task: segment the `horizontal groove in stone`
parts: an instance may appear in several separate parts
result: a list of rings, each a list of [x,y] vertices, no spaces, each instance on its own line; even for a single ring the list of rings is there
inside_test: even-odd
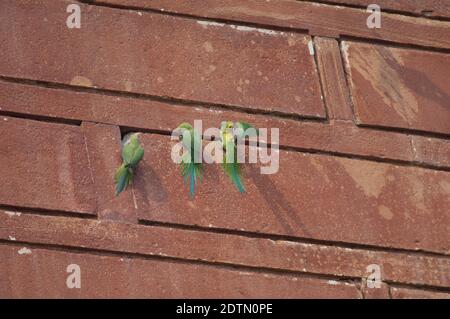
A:
[[[138,0],[127,1],[124,5],[122,0],[97,0],[92,5],[104,6],[126,10],[147,10],[165,15],[170,14],[186,17],[215,19],[232,23],[253,23],[257,25],[283,27],[304,30],[308,30],[311,35],[334,37],[348,36],[363,39],[380,40],[409,45],[416,45],[430,49],[441,49],[450,50],[450,43],[448,39],[448,27],[450,21],[443,21],[384,12],[382,20],[384,26],[375,32],[367,27],[366,20],[369,15],[366,10],[304,1],[286,1],[288,0],[266,2],[258,1],[246,1],[244,5],[240,0],[215,1],[215,0],[180,3],[169,0],[150,1]]]
[[[254,238],[232,234],[223,234],[194,230],[169,228],[158,226],[147,226],[131,224],[63,217],[32,215],[13,215],[0,212],[0,238],[4,241],[31,243],[88,250],[114,252],[126,254],[148,255],[191,260],[201,260],[207,262],[302,273],[344,278],[360,278],[366,275],[366,266],[378,260],[383,270],[383,281],[429,286],[444,287],[448,286],[449,257],[427,256],[412,252],[373,251],[364,249],[295,242],[265,238]],[[220,242],[221,249],[217,251],[215,242]]]
[[[206,105],[175,102],[168,100],[154,100],[139,96],[120,95],[102,91],[80,88],[44,86],[41,82],[39,85],[28,82],[23,83],[2,79],[0,83],[0,114],[11,115],[47,121],[76,122],[87,121],[121,126],[127,130],[132,130],[162,134],[169,134],[181,121],[204,120],[204,127],[217,127],[222,120],[241,120],[249,122],[258,127],[280,127],[280,148],[310,152],[319,152],[335,156],[353,157],[377,161],[384,161],[402,165],[411,165],[448,171],[450,167],[445,160],[445,147],[450,143],[447,139],[435,138],[442,146],[432,152],[439,152],[423,158],[414,154],[411,145],[411,138],[425,140],[435,135],[411,136],[411,132],[355,127],[352,122],[344,121],[321,122],[306,120],[302,121],[259,114],[246,113],[241,110],[225,109]]]

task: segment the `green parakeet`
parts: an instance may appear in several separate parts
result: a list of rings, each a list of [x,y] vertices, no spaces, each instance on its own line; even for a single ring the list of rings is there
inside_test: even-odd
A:
[[[201,157],[202,142],[202,138],[200,134],[193,128],[191,124],[187,123],[183,123],[178,126],[176,130],[180,131],[182,138],[182,143],[184,147],[185,151],[183,154],[182,160],[180,164],[181,166],[181,173],[184,178],[185,182],[189,181],[190,196],[195,196],[195,186],[197,182],[197,178],[201,178],[203,170],[202,164],[200,161]],[[199,161],[197,164],[195,161],[195,152],[197,152]]]
[[[237,150],[236,137],[243,137],[246,130],[251,128],[255,130],[255,134],[258,135],[258,131],[249,124],[244,122],[238,122],[234,123],[230,121],[223,121],[221,125],[220,131],[221,141],[224,152],[222,167],[227,175],[229,176],[235,186],[238,188],[239,192],[245,192],[245,189],[242,183],[241,178],[241,166],[238,162],[237,155]],[[233,157],[226,155],[232,153],[233,153]]]
[[[116,190],[115,192],[116,196],[126,189],[127,187],[132,181],[134,171],[138,164],[144,156],[144,150],[141,146],[138,137],[139,133],[133,133],[125,136],[122,141],[122,156],[123,162],[117,170],[114,178],[116,185]]]

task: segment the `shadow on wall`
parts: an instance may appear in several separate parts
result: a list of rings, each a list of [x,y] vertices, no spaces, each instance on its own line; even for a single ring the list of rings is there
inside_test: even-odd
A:
[[[276,185],[268,175],[260,174],[260,167],[250,164],[244,164],[243,176],[242,177],[244,184],[253,184],[256,188],[260,195],[257,197],[264,201],[266,207],[270,208],[276,219],[286,235],[298,235],[300,229],[305,237],[313,237],[307,229],[305,225],[302,221],[297,210],[285,199],[285,194],[278,190]],[[155,203],[156,206],[163,206],[170,198],[172,194],[168,194],[168,190],[161,178],[161,174],[156,171],[149,162],[142,161],[136,170],[136,178],[133,190],[138,199],[147,199],[139,202],[140,209],[149,209],[148,203]],[[213,196],[217,201],[224,200],[220,192],[214,189],[208,189],[214,186],[214,183],[203,183],[200,181],[199,186],[196,191],[201,192],[201,196]],[[213,181],[217,181],[223,178],[224,173],[219,165],[211,165],[204,172],[203,180]],[[236,192],[237,198],[241,197],[248,201],[248,194],[239,194],[229,180],[229,187],[226,191]],[[183,194],[189,190],[184,182],[178,186],[182,188]],[[214,201],[207,201],[207,205],[214,205]],[[177,179],[183,178],[177,174]],[[144,181],[152,181],[148,184]],[[195,201],[195,197],[189,200]],[[197,192],[196,196],[200,195]]]
[[[308,237],[312,237],[301,220],[297,212],[288,202],[285,198],[282,192],[279,191],[268,175],[261,174],[258,167],[248,165],[249,177],[258,190],[262,195],[262,196],[287,234],[295,235],[297,232],[292,229],[292,224],[302,230],[303,234]]]
[[[151,201],[158,203],[164,202],[168,200],[168,196],[167,192],[163,186],[160,178],[156,172],[147,161],[143,161],[136,171],[136,176],[141,176],[136,179],[136,186],[133,190],[139,194],[138,198],[146,198]],[[140,182],[139,180],[146,181],[151,181],[151,183]]]

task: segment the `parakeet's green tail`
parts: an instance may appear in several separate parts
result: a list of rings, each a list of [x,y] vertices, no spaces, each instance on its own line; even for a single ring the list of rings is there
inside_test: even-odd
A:
[[[193,196],[195,195],[195,185],[197,181],[197,178],[201,178],[202,170],[201,171],[201,166],[199,163],[195,163],[191,162],[189,163],[181,162],[182,171],[182,175],[184,178],[186,183],[189,179],[189,183],[190,195]]]
[[[117,170],[115,176],[116,187],[115,194],[116,196],[126,189],[130,182],[132,178],[132,170],[129,166],[128,164],[123,163]]]
[[[224,160],[225,161],[221,164],[226,173],[231,179],[233,183],[238,189],[241,193],[245,192],[245,189],[241,181],[240,173],[240,168],[239,163],[236,162],[232,163],[228,163]]]

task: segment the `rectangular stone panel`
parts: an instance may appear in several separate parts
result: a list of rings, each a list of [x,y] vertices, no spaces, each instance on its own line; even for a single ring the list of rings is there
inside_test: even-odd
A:
[[[433,19],[389,13],[383,10],[389,0],[376,1],[382,8],[382,21],[381,28],[372,29],[367,27],[367,19],[371,13],[364,8],[352,8],[335,5],[336,1],[322,1],[318,2],[285,0],[273,0],[269,1],[253,0],[196,0],[184,1],[162,0],[96,0],[97,3],[108,4],[125,8],[158,10],[162,13],[168,13],[183,14],[198,17],[243,22],[301,30],[306,30],[312,35],[334,37],[348,36],[362,38],[383,40],[398,43],[409,44],[440,48],[450,48],[450,22]],[[407,1],[411,3],[415,10],[432,10],[439,15],[449,15],[448,6],[440,6],[439,2],[443,0],[428,1],[392,0],[392,3],[402,6]],[[337,0],[343,2],[347,0]]]
[[[388,127],[402,128],[448,134],[450,133],[450,88],[449,84],[450,64],[450,54],[439,53],[413,49],[400,48],[353,42],[343,42],[342,46],[357,119],[360,124]]]
[[[0,3],[0,20],[2,49],[0,53],[0,75],[21,78],[161,96],[294,114],[311,117],[326,117],[321,95],[319,79],[313,57],[308,47],[310,37],[306,35],[201,21],[145,12],[140,12],[79,4],[83,21],[80,29],[70,29],[66,26],[68,1],[16,0],[5,0]]]
[[[261,175],[259,164],[244,164],[243,169],[243,182],[247,190],[244,194],[239,193],[218,164],[205,165],[205,174],[194,198],[190,198],[188,187],[183,181],[179,167],[171,159],[171,143],[169,137],[149,134],[143,134],[141,138],[145,149],[150,151],[138,168],[134,192],[140,218],[153,221],[283,235],[331,241],[355,243],[388,247],[428,250],[447,254],[450,248],[448,237],[450,222],[448,211],[450,200],[450,190],[448,183],[450,172],[403,166],[369,161],[287,151],[279,151],[279,171],[271,175]]]
[[[330,283],[326,280],[288,275],[281,275],[247,271],[203,265],[166,261],[116,256],[106,256],[97,254],[66,252],[15,245],[0,245],[0,298],[7,298],[356,298],[361,297],[355,284],[341,283]],[[67,269],[69,265],[77,265],[80,272],[80,289],[69,289],[66,283],[69,275]]]
[[[79,126],[48,123],[8,117],[0,117],[0,173],[2,186],[0,188],[0,204],[3,205],[74,212],[91,214],[95,213],[96,204],[92,177],[83,135]]]
[[[190,261],[203,261],[215,263],[244,266],[261,269],[272,269],[303,273],[326,275],[348,278],[366,278],[368,265],[375,264],[379,265],[383,281],[409,284],[444,287],[448,287],[450,278],[450,261],[448,256],[425,255],[408,251],[400,252],[344,247],[337,243],[315,244],[290,240],[280,240],[275,238],[221,233],[169,227],[131,224],[112,221],[49,216],[20,213],[13,214],[0,210],[0,239],[5,241],[57,246],[98,250],[129,254],[138,254],[142,256],[170,257]],[[125,203],[129,200],[121,196],[117,199]]]

